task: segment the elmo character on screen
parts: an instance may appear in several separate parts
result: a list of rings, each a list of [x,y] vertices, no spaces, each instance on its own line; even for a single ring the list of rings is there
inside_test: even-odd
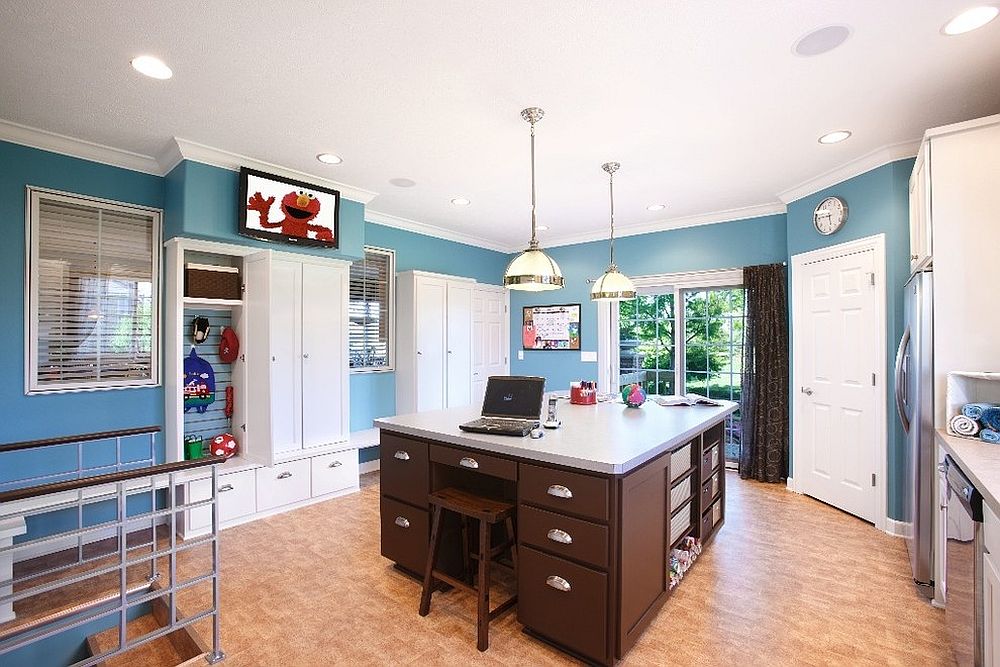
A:
[[[260,218],[260,225],[266,229],[280,228],[282,234],[303,238],[309,238],[309,232],[314,233],[317,240],[326,241],[333,241],[333,234],[331,229],[322,225],[310,224],[319,213],[321,203],[314,195],[303,190],[299,190],[288,193],[281,199],[280,210],[285,216],[283,220],[274,222],[269,221],[269,212],[275,200],[273,196],[264,198],[259,191],[250,197],[247,206],[248,210],[258,211]]]

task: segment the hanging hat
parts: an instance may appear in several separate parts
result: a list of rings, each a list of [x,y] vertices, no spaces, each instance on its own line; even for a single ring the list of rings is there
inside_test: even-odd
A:
[[[224,363],[232,363],[237,359],[239,352],[239,341],[235,331],[232,327],[224,327],[220,335],[219,352],[220,360]]]
[[[201,316],[196,316],[192,322],[192,337],[195,344],[202,344],[207,338],[211,329],[211,325],[207,317]]]

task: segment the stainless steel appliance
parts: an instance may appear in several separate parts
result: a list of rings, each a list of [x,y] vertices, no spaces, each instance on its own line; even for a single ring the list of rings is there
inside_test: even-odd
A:
[[[951,458],[947,456],[945,473],[947,481],[947,538],[946,561],[947,599],[945,619],[955,660],[959,667],[972,666],[978,667],[983,664],[983,624],[982,613],[983,591],[982,568],[984,548],[982,530],[983,512],[981,495]]]
[[[914,274],[904,287],[905,328],[897,352],[895,364],[895,398],[898,415],[905,435],[903,462],[906,477],[902,521],[907,525],[907,542],[913,579],[926,597],[934,597],[933,571],[932,567],[935,467],[934,425],[933,302],[933,275],[931,271],[922,271]]]

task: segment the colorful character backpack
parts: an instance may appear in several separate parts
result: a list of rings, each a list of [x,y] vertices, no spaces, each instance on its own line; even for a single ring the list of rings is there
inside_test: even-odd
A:
[[[215,401],[215,375],[211,364],[197,355],[196,351],[193,347],[190,353],[184,360],[183,369],[184,373],[183,382],[183,388],[184,394],[183,399],[184,411],[195,408],[199,414],[206,412],[208,406]]]

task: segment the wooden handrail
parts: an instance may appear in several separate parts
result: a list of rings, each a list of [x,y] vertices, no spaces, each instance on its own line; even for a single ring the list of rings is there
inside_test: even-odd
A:
[[[160,426],[148,426],[144,427],[92,433],[72,436],[66,436],[28,441],[0,444],[0,453],[58,445],[70,444],[145,434],[161,432]]]
[[[212,456],[198,459],[167,463],[60,482],[51,483],[22,488],[0,493],[0,503],[24,500],[50,494],[77,490],[88,487],[120,482],[149,476],[172,473],[222,463],[228,460],[223,456]]]

